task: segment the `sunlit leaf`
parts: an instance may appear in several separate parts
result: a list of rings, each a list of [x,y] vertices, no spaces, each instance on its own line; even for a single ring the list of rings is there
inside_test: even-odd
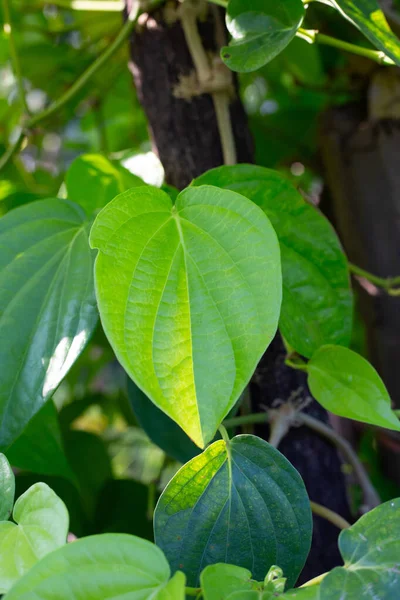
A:
[[[97,322],[97,313],[93,280],[93,254],[89,248],[87,227],[82,210],[75,204],[60,199],[52,199],[32,203],[14,210],[0,219],[0,361],[2,372],[0,387],[0,447],[6,448],[20,435],[30,419],[36,414],[60,383],[85,346]]]
[[[314,397],[328,410],[338,415],[367,423],[400,431],[400,422],[391,408],[391,399],[385,386],[378,374],[369,362],[356,353],[343,347],[328,345],[320,348],[312,357],[307,366],[309,387]]]
[[[15,481],[14,474],[6,457],[0,453],[0,521],[4,521],[8,520],[11,514],[14,502],[15,486]]]
[[[352,299],[347,262],[339,241],[331,225],[319,211],[305,200],[284,175],[276,171],[252,165],[237,165],[232,167],[225,166],[211,170],[195,180],[192,185],[210,184],[235,191],[249,198],[262,209],[269,218],[277,233],[281,250],[283,285],[282,307],[279,326],[283,335],[294,349],[302,355],[309,357],[322,345],[331,343],[349,345],[352,328]]]
[[[187,575],[189,585],[198,585],[200,573],[206,565],[223,562],[240,566],[251,571],[254,579],[259,580],[264,578],[271,565],[280,564],[290,585],[294,584],[304,564],[310,548],[312,526],[309,500],[301,477],[281,453],[261,439],[251,435],[241,435],[230,440],[228,450],[225,441],[216,442],[180,469],[163,492],[157,505],[154,520],[156,542],[165,553],[173,570],[180,569]]]
[[[260,358],[275,334],[280,311],[281,281],[279,248],[275,233],[265,214],[246,198],[238,194],[209,186],[187,189],[180,193],[174,206],[165,192],[149,186],[131,190],[119,196],[103,209],[93,225],[90,239],[92,247],[99,249],[95,270],[97,296],[103,327],[120,362],[129,375],[154,403],[169,416],[201,447],[214,437],[217,427],[233,405],[248,382]]]

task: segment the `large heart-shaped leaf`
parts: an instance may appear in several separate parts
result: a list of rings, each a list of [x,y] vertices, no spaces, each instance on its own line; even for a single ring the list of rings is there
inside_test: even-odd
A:
[[[135,415],[141,427],[147,434],[151,440],[169,456],[182,463],[185,463],[195,456],[199,454],[200,450],[191,440],[177,424],[154,404],[130,378],[127,385],[128,391],[128,397]]]
[[[220,562],[234,564],[250,570],[256,580],[261,580],[272,565],[279,564],[287,577],[290,585],[294,584],[306,560],[310,547],[312,526],[309,500],[301,477],[281,453],[260,438],[250,435],[241,435],[232,439],[227,446],[225,441],[216,442],[180,469],[165,489],[156,507],[154,522],[156,543],[163,549],[173,570],[180,569],[184,571],[190,585],[198,585],[200,573],[206,565]]]
[[[44,475],[59,475],[75,481],[74,475],[67,461],[64,450],[58,420],[58,413],[53,401],[49,400],[29,422],[23,432],[11,446],[7,450],[7,456],[13,466],[25,470]]]
[[[352,298],[347,263],[339,241],[330,223],[316,208],[309,204],[283,175],[275,171],[252,165],[237,165],[232,167],[227,166],[214,169],[194,180],[193,185],[209,184],[233,190],[246,196],[259,206],[268,216],[276,231],[280,242],[283,280],[283,294],[280,327],[283,335],[294,349],[302,355],[309,357],[322,345],[331,343],[345,345],[349,344],[352,328]]]
[[[248,382],[260,358],[276,332],[281,300],[281,280],[279,247],[274,230],[265,214],[246,198],[233,192],[207,186],[187,189],[180,193],[174,206],[165,192],[150,186],[131,190],[119,196],[104,208],[97,217],[90,235],[91,246],[99,249],[95,270],[97,299],[104,329],[119,360],[130,376],[154,403],[169,416],[201,447],[213,438],[217,428]]]
[[[309,387],[314,397],[328,410],[338,415],[367,423],[400,431],[400,423],[397,417],[391,409],[391,399],[385,386],[378,374],[369,362],[355,352],[339,346],[328,345],[320,348],[313,356],[307,365]]]
[[[42,557],[65,544],[68,531],[69,521],[68,511],[60,498],[44,483],[36,483],[16,501],[13,512],[13,518],[17,524],[7,521],[0,522],[0,593],[4,593]]]
[[[183,573],[178,573],[170,580],[170,569],[166,559],[160,549],[150,542],[136,537],[124,534],[103,534],[81,539],[54,552],[41,561],[24,577],[13,588],[6,596],[6,600],[29,600],[33,595],[42,600],[54,598],[64,598],[70,600],[79,600],[83,598],[93,600],[111,600],[123,597],[130,600],[185,600],[185,578]]]
[[[15,487],[15,477],[10,465],[5,455],[0,453],[0,521],[4,521],[8,520],[11,514],[14,501]]]
[[[111,161],[99,154],[86,154],[80,156],[74,160],[67,172],[65,182],[67,191],[68,199],[74,201],[83,207],[89,216],[101,209],[117,195],[133,187],[145,185],[143,180],[129,172],[116,161]]]
[[[28,204],[12,211],[0,219],[0,361],[2,372],[0,387],[0,447],[7,447],[20,435],[28,422],[55,390],[83,349],[97,322],[97,314],[93,281],[93,256],[88,243],[88,227],[81,209],[76,205],[65,200],[51,199]]]
[[[221,56],[225,63],[230,69],[240,72],[249,72],[259,69],[278,55],[290,42],[295,36],[298,29],[301,25],[305,12],[302,0],[287,0],[280,2],[273,0],[253,0],[249,4],[248,0],[230,0],[227,10],[227,16],[226,20],[228,29],[233,38],[229,46],[221,49]]]
[[[328,0],[328,2],[359,29],[369,40],[372,44],[393,60],[396,64],[400,66],[400,40],[393,34],[381,9],[377,0]]]

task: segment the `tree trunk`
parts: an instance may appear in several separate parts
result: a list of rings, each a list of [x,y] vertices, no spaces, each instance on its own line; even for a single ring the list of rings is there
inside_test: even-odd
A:
[[[182,77],[190,75],[195,68],[185,41],[185,36],[179,21],[169,22],[166,9],[158,9],[150,15],[142,15],[140,26],[131,39],[131,68],[139,98],[147,115],[154,148],[164,166],[167,182],[181,189],[187,186],[196,176],[223,163],[220,138],[212,98],[209,94],[203,94],[188,100],[177,98],[174,92]],[[304,479],[311,499],[326,506],[348,518],[349,512],[344,479],[339,458],[335,448],[312,432],[299,427],[290,431],[280,445],[280,449],[300,472]],[[277,335],[260,364],[251,387],[253,409],[256,413],[262,410],[262,405],[270,406],[278,399],[287,401],[292,392],[301,388],[301,397],[308,397],[309,393],[303,374],[284,366],[284,352],[281,337]],[[341,563],[337,547],[338,530],[326,521],[314,518],[313,548],[302,576],[302,581],[313,577]],[[235,141],[238,162],[254,162],[253,145],[244,109],[237,94],[230,103],[230,113]],[[203,44],[210,54],[218,55],[216,44],[218,30],[223,22],[219,10],[212,6],[203,21],[198,24]],[[327,416],[324,410],[313,401],[307,409],[326,422]],[[259,426],[257,433],[268,440],[268,426]],[[169,2],[168,7],[175,6],[174,2]]]

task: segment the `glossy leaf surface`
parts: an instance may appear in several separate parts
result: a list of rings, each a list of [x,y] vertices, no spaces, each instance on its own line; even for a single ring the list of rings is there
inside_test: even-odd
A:
[[[118,359],[129,375],[154,403],[169,416],[201,447],[213,438],[217,428],[248,382],[260,358],[275,334],[279,316],[281,299],[281,278],[279,248],[274,230],[263,212],[246,198],[238,194],[209,186],[189,188],[180,193],[174,206],[166,192],[150,187],[133,189],[117,197],[99,214],[92,228],[90,240],[92,247],[99,249],[95,270],[97,297],[103,326]]]
[[[145,185],[142,179],[134,175],[115,161],[111,161],[100,154],[86,154],[80,156],[74,160],[66,174],[66,184],[68,199],[73,201],[83,207],[88,216],[89,216],[101,209],[117,195],[133,187]]]
[[[283,282],[283,295],[279,328],[291,347],[308,358],[322,345],[331,343],[349,345],[352,328],[352,297],[346,259],[336,234],[327,219],[314,207],[307,202],[287,179],[279,172],[252,165],[238,165],[231,167],[226,166],[214,169],[194,180],[193,185],[209,184],[233,190],[246,196],[259,206],[270,219],[278,235],[281,251]]]
[[[356,353],[343,347],[329,345],[320,348],[313,356],[307,365],[309,387],[314,397],[328,410],[338,415],[367,423],[400,431],[400,422],[391,408],[391,400],[384,384],[378,374],[369,362]]]
[[[226,65],[234,71],[243,72],[255,71],[274,59],[292,40],[301,24],[305,13],[303,4],[301,0],[285,0],[285,2],[277,2],[273,0],[254,0],[250,3],[246,0],[230,0],[228,5],[226,22],[229,31],[232,36],[232,40],[229,46],[222,48],[221,55]]]
[[[372,44],[393,60],[396,64],[400,66],[400,41],[391,30],[384,14],[377,0],[328,0],[338,11],[355,25],[369,40]]]
[[[0,219],[0,361],[2,372],[0,387],[0,447],[6,448],[20,435],[30,419],[37,413],[59,384],[83,349],[97,322],[97,311],[94,292],[93,275],[93,254],[89,248],[87,226],[81,208],[65,200],[53,199],[31,203],[14,210]]]
[[[122,597],[127,600],[184,600],[185,579],[182,573],[178,573],[170,580],[170,569],[162,552],[152,543],[133,536],[121,534],[104,534],[83,538],[52,553],[37,565],[17,584],[7,596],[7,600],[29,600],[33,594],[42,600],[50,600],[56,597],[71,600],[111,600]]]
[[[156,543],[163,549],[173,570],[180,569],[187,575],[189,585],[198,585],[200,574],[205,566],[219,562],[224,562],[249,569],[256,580],[263,579],[270,566],[276,564],[281,565],[290,586],[294,584],[304,564],[310,547],[312,524],[308,497],[299,474],[283,456],[266,442],[253,435],[240,435],[229,442],[230,458],[224,441],[215,442],[200,455],[181,468],[165,489],[157,505],[154,519]]]
[[[0,522],[0,593],[5,592],[40,559],[66,543],[69,523],[69,518],[67,510],[61,499],[44,483],[37,483],[27,490],[16,502],[13,511],[13,519],[18,524],[8,521]]]
[[[15,477],[10,465],[5,455],[0,453],[0,521],[4,521],[8,520],[11,514],[14,502],[15,488]]]

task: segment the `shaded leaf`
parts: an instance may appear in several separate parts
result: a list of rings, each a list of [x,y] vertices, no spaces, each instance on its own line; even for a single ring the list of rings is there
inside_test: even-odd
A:
[[[69,521],[68,511],[60,498],[44,483],[36,483],[16,501],[13,512],[13,518],[17,524],[7,521],[0,522],[0,593],[5,592],[40,559],[66,543]]]
[[[188,578],[188,585],[198,585],[200,573],[207,565],[225,561],[250,570],[257,581],[263,578],[271,565],[278,564],[282,566],[290,586],[294,584],[304,564],[310,547],[312,526],[309,500],[301,477],[281,453],[261,439],[251,435],[240,435],[229,441],[229,454],[224,440],[216,442],[181,468],[165,489],[157,505],[154,518],[155,539],[166,555],[173,570],[182,569]]]
[[[0,447],[6,448],[21,434],[29,421],[40,409],[62,380],[85,346],[97,322],[97,313],[93,281],[93,254],[89,248],[87,226],[80,208],[72,203],[57,199],[33,202],[14,210],[0,219],[0,363],[2,367],[0,390]]]
[[[80,156],[74,160],[67,172],[65,181],[67,190],[68,199],[73,201],[83,207],[85,211],[89,216],[101,209],[117,195],[133,187],[145,185],[142,179],[131,173],[116,161],[111,161],[100,154],[86,154]]]
[[[11,514],[14,502],[15,488],[15,479],[14,474],[5,455],[0,453],[0,521],[4,521],[8,520]]]
[[[33,594],[42,600],[49,600],[56,597],[71,600],[79,600],[83,598],[93,600],[110,600],[123,596],[128,600],[146,600],[150,597],[154,600],[184,600],[185,580],[183,574],[178,574],[170,581],[170,569],[162,551],[152,543],[137,537],[121,534],[102,534],[81,539],[60,549],[46,557],[18,582],[7,596],[7,600],[29,600]]]
[[[309,387],[313,395],[324,408],[340,416],[400,431],[400,422],[392,410],[390,397],[382,380],[369,362],[355,352],[339,346],[328,345],[320,348],[312,357],[307,366]]]
[[[195,180],[192,185],[210,184],[233,190],[246,196],[261,208],[269,218],[277,233],[281,250],[283,285],[282,307],[279,326],[284,337],[293,348],[302,355],[309,357],[322,345],[330,343],[349,345],[352,328],[352,296],[346,258],[336,234],[327,219],[314,207],[306,202],[290,182],[279,172],[252,165],[237,165],[232,167],[226,166],[210,170]]]
[[[95,268],[96,290],[103,327],[120,362],[134,381],[155,404],[169,416],[201,447],[213,438],[217,428],[248,382],[260,358],[275,334],[280,309],[281,287],[279,247],[272,227],[264,213],[246,198],[232,192],[208,186],[187,189],[180,193],[174,206],[166,192],[150,187],[135,189],[120,195],[103,209],[96,219],[91,232],[91,246],[99,249]]]
[[[222,48],[221,55],[226,65],[234,71],[245,72],[254,71],[260,68],[273,59],[287,46],[294,37],[303,20],[305,12],[302,0],[285,0],[285,2],[277,2],[273,0],[254,0],[250,3],[246,0],[229,0],[226,20],[228,29],[233,38],[229,46]]]

